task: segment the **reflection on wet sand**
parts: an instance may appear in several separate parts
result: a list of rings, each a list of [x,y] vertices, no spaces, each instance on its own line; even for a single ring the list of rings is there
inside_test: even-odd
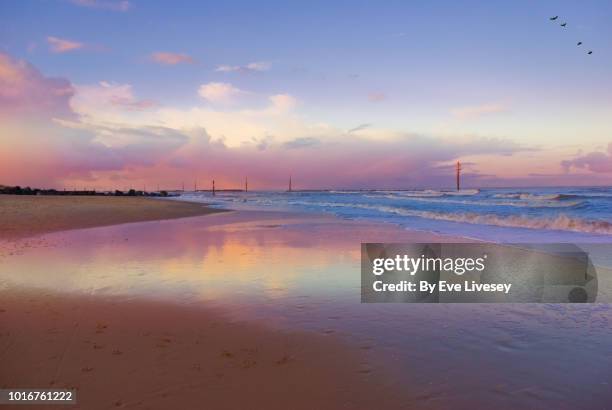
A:
[[[171,302],[190,307],[204,306],[222,311],[227,320],[261,323],[277,329],[315,332],[325,337],[332,335],[363,352],[368,358],[368,371],[387,374],[392,391],[408,393],[407,403],[421,408],[468,407],[494,402],[499,407],[591,407],[609,403],[612,325],[610,305],[426,305],[404,304],[360,305],[359,243],[364,242],[424,242],[453,239],[386,226],[345,221],[323,216],[257,212],[232,212],[210,216],[159,222],[141,223],[53,234],[44,238],[48,247],[31,247],[1,259],[0,285],[5,289],[23,287],[108,297],[141,298]]]

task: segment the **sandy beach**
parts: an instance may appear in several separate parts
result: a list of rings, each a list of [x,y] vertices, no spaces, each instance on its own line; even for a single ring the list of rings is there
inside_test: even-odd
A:
[[[483,304],[360,304],[360,242],[458,242],[466,239],[403,229],[393,225],[344,220],[327,215],[261,211],[233,211],[162,220],[143,221],[31,235],[33,228],[21,232],[15,229],[0,255],[0,388],[70,387],[78,389],[78,409],[248,408],[479,408],[495,401],[497,408],[600,408],[609,398],[609,370],[605,359],[609,336],[610,305],[561,306],[552,304],[497,305]],[[165,215],[206,208],[168,201]],[[576,377],[598,383],[576,383]],[[577,344],[594,348],[576,349]]]
[[[20,238],[55,231],[110,225],[131,222],[169,219],[209,214],[222,211],[201,205],[185,202],[172,202],[165,200],[137,197],[93,196],[32,196],[0,195],[0,239]]]
[[[78,408],[89,409],[128,408],[142,409],[201,408],[229,409],[248,408],[375,408],[378,399],[390,393],[365,365],[363,355],[359,349],[347,349],[340,343],[322,335],[274,331],[261,326],[225,320],[222,314],[210,309],[184,308],[174,304],[119,298],[103,298],[9,291],[0,291],[1,309],[0,355],[2,359],[0,387],[77,388]],[[392,398],[394,405],[402,404]]]
[[[72,288],[71,281],[90,280],[100,272],[94,268],[76,280],[70,268],[64,270],[66,262],[87,253],[81,246],[96,248],[116,243],[120,250],[112,255],[120,260],[136,249],[136,260],[143,262],[148,257],[140,252],[178,252],[181,247],[205,246],[222,241],[227,232],[245,233],[257,240],[261,230],[274,232],[291,223],[298,229],[286,238],[296,246],[310,246],[321,239],[330,246],[349,231],[362,237],[370,231],[347,223],[344,231],[333,231],[327,226],[334,218],[245,212],[217,213],[203,205],[149,199],[66,197],[0,197],[2,236],[13,250],[0,257],[0,357],[2,361],[0,387],[77,388],[78,408],[91,409],[122,408],[243,408],[247,407],[284,408],[374,408],[380,400],[401,408],[403,393],[391,390],[384,371],[371,365],[371,344],[348,346],[333,336],[333,331],[309,332],[281,329],[266,325],[266,321],[237,320],[228,316],[224,310],[205,303],[181,304],[172,299],[161,301],[150,295],[128,295],[105,290],[131,280],[130,275],[114,277],[106,283]],[[162,251],[159,244],[162,235],[177,237],[196,221],[205,233],[199,244],[163,241]],[[76,229],[128,222],[140,222],[117,226],[120,238],[106,236],[116,228]],[[23,272],[12,268],[12,261],[31,257]],[[274,270],[291,276],[291,265],[282,260]],[[241,274],[234,265],[221,266],[224,275]],[[211,215],[158,222],[141,222],[205,214]],[[304,235],[305,223],[313,227],[312,235]],[[233,260],[249,260],[244,254]],[[134,241],[141,244],[134,249],[130,244]]]

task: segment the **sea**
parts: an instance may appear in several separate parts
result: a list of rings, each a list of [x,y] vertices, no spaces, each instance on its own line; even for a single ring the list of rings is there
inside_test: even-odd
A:
[[[211,192],[183,192],[175,199],[208,203],[215,207],[234,209],[295,211],[333,214],[341,218],[391,223],[410,229],[501,243],[612,243],[612,187],[539,187],[535,188],[514,188],[443,190],[424,189],[420,190],[332,190],[283,192],[275,191],[231,192],[218,191],[214,197]]]

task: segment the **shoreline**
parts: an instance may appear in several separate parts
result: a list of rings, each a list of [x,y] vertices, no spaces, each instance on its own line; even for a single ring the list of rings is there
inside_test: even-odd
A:
[[[115,407],[164,409],[172,407],[193,408],[200,406],[219,408],[265,407],[270,408],[372,408],[382,404],[396,408],[409,399],[405,393],[394,390],[393,372],[379,365],[375,347],[368,344],[355,345],[336,334],[284,327],[253,318],[235,318],[223,307],[201,301],[187,303],[179,296],[165,300],[150,294],[106,293],[104,289],[115,286],[120,289],[131,281],[129,271],[121,273],[116,279],[100,283],[99,274],[115,265],[102,259],[101,272],[87,267],[81,273],[63,265],[71,258],[105,246],[117,246],[129,254],[136,248],[153,255],[157,249],[153,244],[162,239],[165,252],[174,252],[166,244],[174,243],[179,253],[186,244],[173,240],[191,229],[196,231],[196,248],[218,240],[225,231],[251,237],[253,231],[279,232],[285,226],[291,226],[290,242],[305,241],[312,247],[322,235],[332,246],[348,231],[363,236],[369,232],[367,225],[338,219],[327,215],[302,215],[291,213],[237,211],[219,213],[205,217],[182,218],[154,223],[150,221],[74,230],[50,232],[34,240],[23,238],[32,244],[3,259],[4,270],[0,275],[0,355],[5,371],[0,373],[0,388],[77,388],[78,407],[95,409]],[[25,271],[16,271],[10,267],[13,260],[23,260]],[[69,283],[82,274],[94,281],[89,285],[85,276],[75,280],[83,288],[71,289]],[[127,258],[146,269],[146,262],[140,255]],[[223,272],[228,275],[237,274],[235,267],[222,264]],[[389,235],[395,228],[385,227],[373,235]],[[113,258],[122,258],[122,252],[111,251]],[[343,233],[330,227],[343,226]],[[283,271],[292,265],[278,265]],[[270,248],[259,245],[261,252]],[[135,289],[147,288],[132,284]],[[23,274],[33,279],[29,283]],[[407,237],[410,233],[398,231]]]
[[[317,248],[346,252],[346,236],[376,240],[393,237],[431,239],[431,235],[406,231],[399,228],[344,220],[328,215],[304,215],[290,212],[237,211],[160,221],[148,221],[48,232],[37,237],[18,237],[16,251],[1,256],[0,285],[0,354],[5,372],[0,372],[0,387],[78,388],[77,398],[79,407],[96,409],[113,407],[144,408],[194,407],[241,408],[257,405],[268,408],[372,408],[381,403],[396,408],[409,399],[406,392],[394,390],[394,372],[380,365],[376,345],[351,343],[330,329],[323,331],[284,326],[254,317],[237,318],[226,306],[208,303],[205,298],[192,301],[172,292],[173,280],[159,288],[162,295],[148,292],[151,283],[156,289],[163,277],[138,282],[138,270],[148,271],[159,264],[150,258],[160,251],[172,259],[208,247],[217,248],[232,235],[248,242],[257,241],[256,249],[264,255],[280,255],[273,245],[279,234],[286,236],[287,250],[302,248],[309,255]],[[249,260],[240,253],[217,265],[220,273],[233,277],[241,275],[238,260]],[[276,278],[292,277],[295,267],[289,259],[270,267],[278,270]],[[87,261],[92,252],[101,252],[100,266],[90,266]],[[273,243],[261,242],[264,232]],[[173,201],[163,201],[172,206],[183,204]],[[160,275],[169,272],[160,266]],[[139,379],[137,386],[129,381]],[[209,280],[214,284],[214,271]],[[127,288],[135,293],[122,293]]]
[[[170,201],[155,198],[133,197],[77,196],[38,196],[0,195],[0,240],[14,240],[53,232],[113,225],[127,223],[149,221],[155,221],[212,214],[227,211],[213,208],[201,203]]]

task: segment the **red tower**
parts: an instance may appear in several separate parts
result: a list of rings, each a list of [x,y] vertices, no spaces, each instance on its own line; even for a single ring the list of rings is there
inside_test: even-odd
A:
[[[457,161],[456,166],[456,188],[458,192],[460,189],[460,178],[461,166],[460,161]]]

